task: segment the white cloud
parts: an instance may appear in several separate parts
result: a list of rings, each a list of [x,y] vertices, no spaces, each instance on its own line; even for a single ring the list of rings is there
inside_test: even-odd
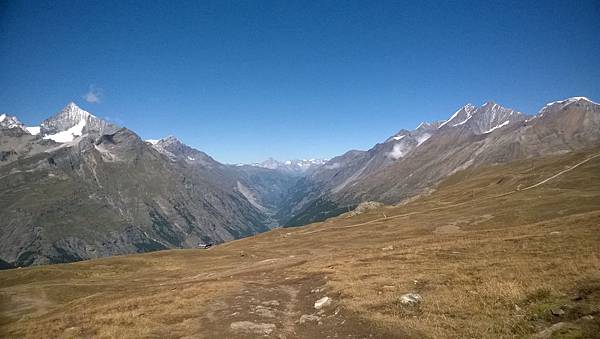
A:
[[[402,157],[407,153],[408,149],[407,145],[403,144],[405,143],[399,142],[401,143],[397,143],[393,146],[393,150],[387,154],[387,156],[392,158],[393,159],[398,159]]]
[[[325,165],[325,168],[329,170],[334,169],[340,168],[341,166],[341,164],[337,162],[335,162],[335,163],[327,165]]]
[[[83,96],[84,100],[88,102],[89,103],[100,103],[102,100],[103,95],[102,90],[101,88],[98,88],[94,85],[90,85],[89,88],[88,92]]]

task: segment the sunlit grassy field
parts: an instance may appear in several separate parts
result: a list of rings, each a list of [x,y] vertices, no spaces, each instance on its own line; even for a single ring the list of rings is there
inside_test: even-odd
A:
[[[16,269],[0,272],[0,334],[5,337],[122,337],[191,338],[244,337],[303,338],[426,337],[438,338],[561,337],[596,337],[600,331],[600,157],[594,158],[537,187],[527,188],[600,152],[596,150],[459,172],[443,182],[431,193],[403,205],[382,207],[353,217],[342,216],[299,228],[281,229],[216,246],[208,250],[176,250],[109,258],[69,264]],[[421,294],[423,302],[411,306],[400,303],[400,296],[409,292]],[[326,295],[332,299],[331,305],[316,311],[314,302]],[[300,321],[303,315],[313,315],[312,320]]]

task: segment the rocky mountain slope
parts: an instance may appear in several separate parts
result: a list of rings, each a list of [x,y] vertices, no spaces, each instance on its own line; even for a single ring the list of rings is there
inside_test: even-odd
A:
[[[63,110],[41,124],[39,133],[34,135],[10,118],[5,118],[0,133],[1,160],[0,165],[0,258],[18,266],[34,264],[64,262],[120,254],[168,248],[194,247],[201,243],[226,241],[264,231],[277,224],[266,211],[260,208],[247,198],[248,192],[261,192],[230,167],[217,162],[202,152],[189,148],[172,137],[153,145],[145,142],[130,130],[106,123],[71,103]]]
[[[307,160],[307,164],[269,161],[260,165],[226,165],[172,137],[150,142],[141,140],[134,132],[111,124],[90,114],[72,103],[37,127],[26,127],[15,117],[3,114],[0,120],[0,259],[17,266],[62,262],[159,249],[195,247],[202,243],[221,242],[259,233],[281,225],[294,226],[321,220],[349,211],[362,202],[373,201],[394,204],[431,192],[441,180],[462,170],[526,159],[581,150],[600,145],[600,105],[585,98],[577,97],[547,104],[532,118],[489,101],[480,107],[469,104],[459,109],[446,120],[422,124],[413,130],[402,130],[367,151],[353,150],[327,161]]]
[[[288,225],[293,226],[320,220],[339,214],[352,208],[363,201],[375,200],[390,204],[396,203],[419,194],[426,193],[440,180],[460,170],[485,164],[505,163],[516,160],[583,149],[598,145],[600,138],[600,105],[585,98],[572,98],[546,105],[538,114],[530,118],[521,113],[489,101],[480,107],[468,104],[458,110],[446,121],[423,124],[413,131],[402,130],[382,143],[365,152],[353,151],[332,159],[309,176],[298,182],[288,204],[294,208],[289,213]]]

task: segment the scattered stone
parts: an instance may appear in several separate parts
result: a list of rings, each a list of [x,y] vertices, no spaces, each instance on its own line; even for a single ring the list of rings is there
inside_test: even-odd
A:
[[[314,303],[314,308],[316,309],[320,309],[328,306],[331,305],[332,299],[326,296],[318,300]]]
[[[314,289],[313,290],[312,288],[311,293],[319,293],[324,289],[318,288]]]
[[[580,318],[582,320],[589,321],[594,320],[594,316],[592,315],[587,315]]]
[[[395,290],[396,287],[393,285],[385,285],[381,288],[384,290]]]
[[[386,251],[392,250],[395,248],[391,245],[381,248],[381,250]]]
[[[256,323],[249,321],[241,321],[237,322],[230,323],[230,329],[235,332],[239,332],[252,334],[267,335],[271,334],[276,328],[276,324],[266,323]]]
[[[270,300],[268,301],[263,301],[262,304],[268,306],[279,306],[280,304],[278,300]]]
[[[400,298],[400,302],[405,305],[413,306],[418,304],[422,302],[423,298],[422,300],[422,296],[416,293],[408,293],[403,295]]]
[[[300,324],[303,324],[307,322],[314,322],[312,321],[318,322],[320,319],[320,317],[315,315],[311,315],[305,314],[301,316],[300,321],[299,319]]]
[[[519,312],[520,310],[521,312],[521,307],[520,307],[516,304],[514,305],[515,311]]]
[[[558,235],[562,232],[557,231],[553,231],[548,234],[552,235]]]
[[[275,312],[271,309],[267,307],[262,306],[258,305],[260,306],[256,306],[255,311],[259,316],[264,317],[274,318],[276,317]]]
[[[553,308],[555,309],[551,309],[551,311],[552,315],[556,316],[560,316],[559,317],[564,315],[565,313],[565,311],[560,308]]]

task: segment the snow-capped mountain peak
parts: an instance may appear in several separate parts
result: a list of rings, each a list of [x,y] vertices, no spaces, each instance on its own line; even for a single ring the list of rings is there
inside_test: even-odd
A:
[[[548,103],[538,112],[538,116],[543,116],[545,112],[552,110],[565,108],[567,106],[573,104],[600,105],[597,103],[591,100],[586,97],[572,97],[566,99],[552,102]]]
[[[439,128],[465,127],[469,130],[476,134],[485,134],[508,125],[513,122],[522,120],[526,117],[521,113],[516,111],[502,106],[493,101],[487,101],[482,106],[478,107],[471,104],[467,104],[457,111],[447,120],[441,124]]]
[[[18,118],[14,116],[10,116],[6,114],[0,114],[0,128],[5,129],[19,128],[24,131],[32,135],[36,135],[40,133],[40,127],[37,126],[33,127],[27,127],[22,124],[18,119]]]
[[[49,139],[61,143],[73,141],[77,137],[87,133],[93,132],[101,134],[108,132],[115,131],[117,127],[105,121],[82,109],[73,102],[69,102],[62,110],[52,117],[43,121],[40,126],[40,132],[44,139]]]
[[[313,169],[326,163],[329,159],[317,159],[313,158],[309,159],[299,159],[280,161],[270,158],[262,162],[251,164],[251,166],[266,168],[291,173],[302,174],[307,172]]]
[[[455,127],[463,124],[470,119],[472,115],[476,109],[476,106],[470,103],[468,103],[459,109],[447,120],[440,124],[439,128],[443,128],[441,127],[448,126]]]
[[[1,114],[0,117],[0,128],[6,129],[17,128],[25,129],[24,125],[19,121],[17,117],[13,116],[10,116],[6,114]]]

